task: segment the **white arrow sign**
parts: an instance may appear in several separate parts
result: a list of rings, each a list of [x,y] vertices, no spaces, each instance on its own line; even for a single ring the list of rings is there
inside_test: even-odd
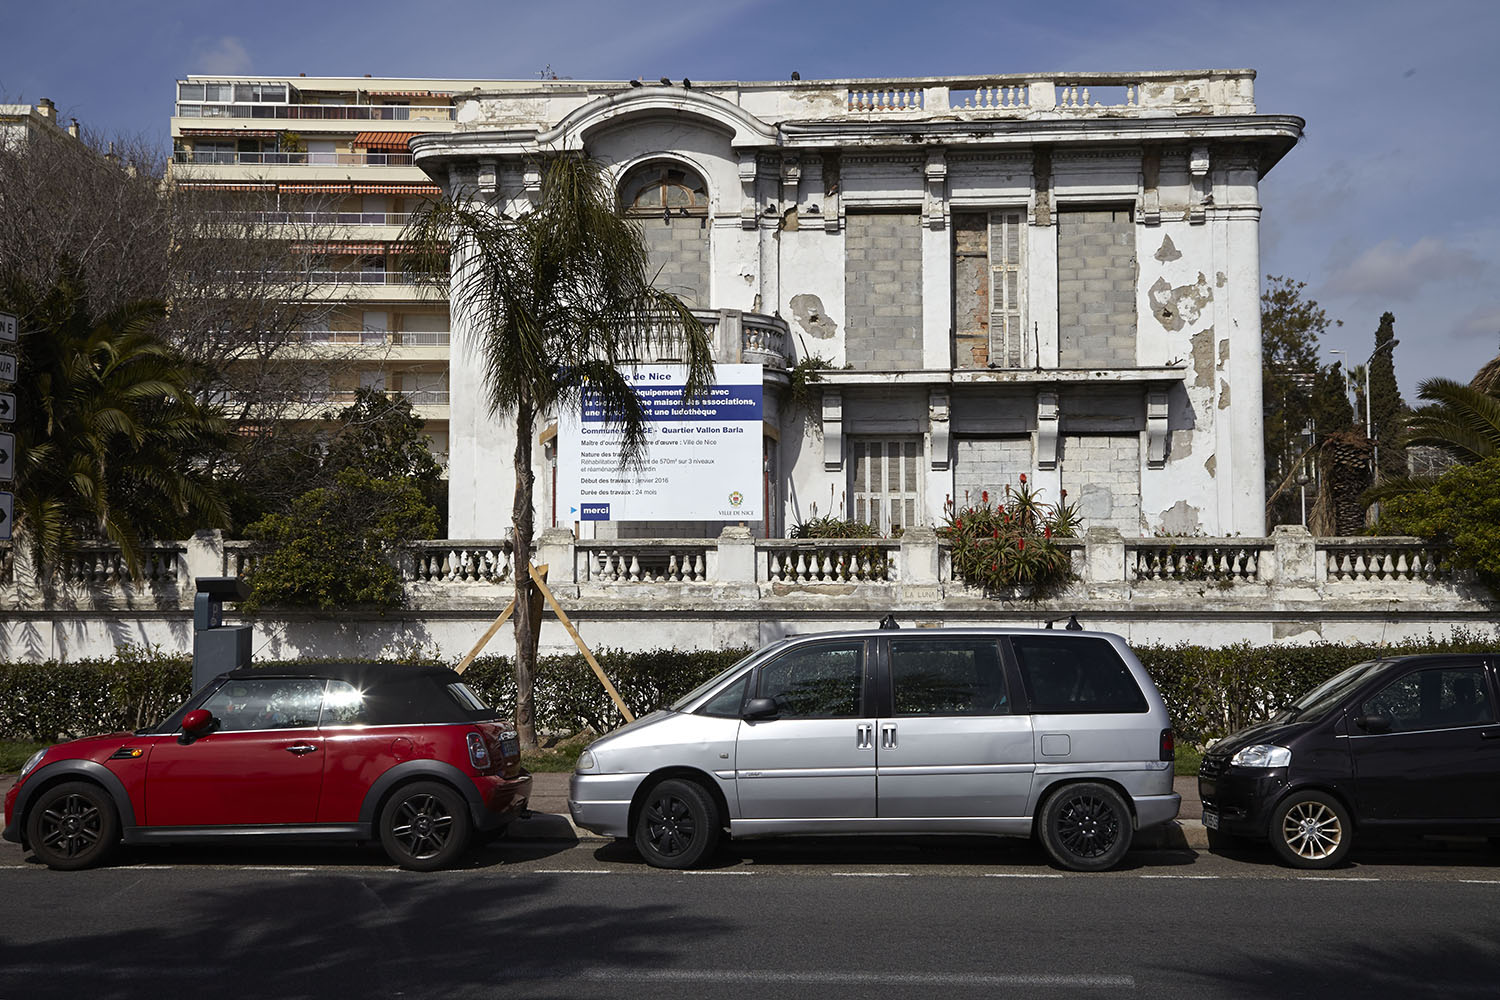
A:
[[[15,442],[14,435],[7,433],[0,433],[0,482],[11,482],[14,477],[14,464]]]
[[[13,506],[13,494],[6,492],[0,492],[0,541],[10,540],[12,536]]]
[[[0,393],[0,424],[13,423],[17,415],[17,407],[15,395],[7,393]]]
[[[15,316],[7,313],[0,313],[0,341],[16,343],[18,334],[17,320]]]

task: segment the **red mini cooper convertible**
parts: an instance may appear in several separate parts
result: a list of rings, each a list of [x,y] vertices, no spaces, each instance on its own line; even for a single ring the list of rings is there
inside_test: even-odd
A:
[[[118,844],[173,843],[257,836],[286,841],[379,841],[392,860],[404,868],[426,871],[449,866],[477,836],[496,833],[526,810],[532,777],[521,767],[517,735],[449,669],[378,664],[321,664],[239,669],[215,678],[162,724],[134,732],[92,737],[50,747],[29,759],[5,801],[5,839],[20,843],[53,869],[79,869],[101,864]]]

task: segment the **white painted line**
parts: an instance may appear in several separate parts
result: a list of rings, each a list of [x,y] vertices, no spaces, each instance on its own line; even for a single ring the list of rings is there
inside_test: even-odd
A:
[[[912,873],[904,872],[832,872],[828,875],[835,877],[870,877],[874,878],[895,877],[909,877]]]
[[[1377,878],[1369,877],[1331,876],[1300,876],[1293,879],[1303,881],[1340,882],[1377,882],[1382,880]]]
[[[536,869],[531,873],[539,874],[612,874],[612,870],[593,870],[571,869]]]
[[[637,981],[676,983],[722,982],[727,981],[740,984],[840,984],[853,983],[883,986],[952,986],[967,987],[990,986],[1030,987],[1135,988],[1134,976],[1098,974],[990,974],[825,972],[787,972],[763,970],[648,970],[632,968],[585,970],[567,978],[579,978],[592,981],[616,981],[628,977]]]
[[[1461,879],[1460,878],[1459,882],[1467,884],[1479,884],[1500,885],[1500,880]]]
[[[1213,875],[1188,875],[1166,874],[1146,874],[1138,876],[1143,879],[1172,879],[1195,880],[1216,880],[1221,878],[1221,876]]]
[[[247,871],[290,872],[314,872],[324,870],[320,868],[311,866],[298,867],[286,866],[241,866],[236,870]]]
[[[995,878],[1015,878],[1019,879],[1032,878],[1040,879],[1045,878],[1062,878],[1065,876],[1060,873],[984,873],[984,877]]]
[[[719,871],[686,870],[681,872],[681,874],[707,876],[752,876],[760,873],[752,871],[735,870]]]

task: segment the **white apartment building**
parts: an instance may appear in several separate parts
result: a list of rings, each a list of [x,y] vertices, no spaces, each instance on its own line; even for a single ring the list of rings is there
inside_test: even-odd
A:
[[[1124,534],[1264,535],[1259,296],[1259,181],[1299,139],[1302,119],[1257,113],[1249,69],[920,79],[699,83],[190,78],[180,82],[173,134],[186,183],[254,185],[263,193],[326,196],[337,237],[320,250],[340,277],[330,294],[337,306],[313,339],[370,341],[370,360],[329,366],[330,398],[365,383],[411,394],[450,465],[450,538],[502,538],[510,526],[512,432],[486,412],[479,372],[445,304],[403,280],[397,238],[416,200],[444,191],[512,214],[528,210],[539,187],[538,155],[583,150],[605,163],[652,247],[662,282],[690,303],[713,333],[718,361],[761,364],[764,375],[763,477],[766,517],[751,530],[772,537],[815,515],[861,517],[886,531],[941,522],[948,499],[975,501],[1025,473],[1051,502],[1065,489],[1091,527],[1114,527]],[[547,428],[537,448],[538,524],[622,536],[717,535],[720,522],[575,523],[554,504],[555,432]],[[809,356],[828,364],[805,406],[788,400],[788,369]]]

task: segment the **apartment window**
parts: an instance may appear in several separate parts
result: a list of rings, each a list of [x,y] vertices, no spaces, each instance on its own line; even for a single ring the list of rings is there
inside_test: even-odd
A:
[[[1136,307],[1137,269],[1134,225],[1131,208],[1065,208],[1057,213],[1059,363],[1062,368],[1125,368],[1136,366]]]
[[[244,103],[286,103],[286,85],[250,84],[235,84],[234,89],[234,101]]]
[[[1025,297],[1024,218],[1020,210],[954,213],[954,300],[955,368],[1021,368],[1031,366],[1034,346],[1027,334]]]
[[[708,199],[705,182],[696,174],[675,164],[649,163],[633,169],[624,177],[620,186],[620,199],[629,214],[638,220],[649,251],[649,262],[657,287],[676,295],[690,306],[707,308],[709,304],[709,236],[707,227]]]
[[[850,500],[853,519],[869,524],[885,535],[916,524],[921,507],[919,466],[921,451],[917,439],[880,439],[856,438],[851,440],[851,477]]]

